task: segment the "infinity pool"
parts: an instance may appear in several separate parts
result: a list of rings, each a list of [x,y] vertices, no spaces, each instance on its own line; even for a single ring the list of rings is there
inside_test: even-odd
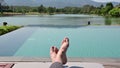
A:
[[[57,46],[59,48],[61,44],[61,40],[65,37],[69,37],[70,41],[70,46],[67,52],[69,58],[70,57],[87,57],[106,58],[104,57],[111,58],[120,58],[120,27],[118,26],[85,26],[81,27],[70,27],[68,28],[64,27],[58,28],[54,27],[25,27],[15,31],[7,34],[0,37],[0,56],[5,56],[30,57],[49,57],[49,48],[53,45]]]

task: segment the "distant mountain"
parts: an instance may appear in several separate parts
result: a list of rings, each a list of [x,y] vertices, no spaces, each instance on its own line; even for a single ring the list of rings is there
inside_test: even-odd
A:
[[[43,5],[48,7],[48,6],[60,8],[69,6],[72,7],[79,7],[87,4],[97,6],[99,6],[103,3],[93,1],[91,0],[5,0],[5,2],[9,5],[17,6],[15,5],[20,6],[38,6],[42,4],[43,4]],[[115,3],[113,4],[117,4],[119,3]]]

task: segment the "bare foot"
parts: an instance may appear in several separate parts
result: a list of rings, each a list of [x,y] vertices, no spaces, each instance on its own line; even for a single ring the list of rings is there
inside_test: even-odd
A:
[[[67,49],[69,46],[69,39],[68,38],[64,38],[62,42],[62,44],[60,48],[56,57],[61,57],[62,59],[62,63],[65,64],[66,64],[67,60],[66,53]]]
[[[56,47],[52,46],[50,49],[50,56],[52,60],[53,64],[56,60],[56,56],[58,52],[58,49]]]
[[[65,38],[62,42],[63,49],[64,47],[65,49],[63,53],[63,61],[64,59],[63,64],[66,64],[67,60],[66,52],[68,47],[69,47],[69,39],[67,38]]]
[[[69,39],[68,38],[64,38],[62,42],[62,44],[59,50],[55,47],[53,47],[55,46],[51,47],[50,51],[50,55],[53,63],[56,62],[63,63],[61,64],[66,64],[67,60],[66,53],[67,49],[69,46]]]

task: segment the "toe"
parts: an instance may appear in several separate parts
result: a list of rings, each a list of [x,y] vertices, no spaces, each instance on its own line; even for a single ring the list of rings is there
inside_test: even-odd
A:
[[[69,42],[69,38],[67,37],[66,37],[62,40],[62,44],[65,42]]]
[[[56,54],[58,53],[59,49],[56,47],[55,46],[54,50]]]
[[[54,47],[53,45],[50,49],[50,53],[53,53],[54,51]]]
[[[65,40],[67,42],[69,42],[69,38],[66,37]]]

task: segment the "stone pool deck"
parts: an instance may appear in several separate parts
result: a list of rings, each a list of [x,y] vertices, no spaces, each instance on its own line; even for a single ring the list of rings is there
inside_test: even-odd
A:
[[[102,66],[104,66],[104,68],[115,68],[120,68],[120,59],[118,58],[68,58],[68,62],[67,66],[71,67],[72,66],[78,66],[78,67],[82,66],[85,68],[92,68],[90,67],[96,68],[103,68]],[[43,67],[47,66],[48,68],[50,66],[51,62],[50,58],[30,58],[20,57],[22,58],[18,57],[0,57],[0,63],[12,63],[16,64],[16,67],[12,67],[15,68],[21,68],[18,66],[31,66],[29,65],[34,66],[35,66],[35,65],[39,67],[42,66]],[[96,66],[100,66],[101,67],[96,67]],[[88,66],[88,67],[84,67],[86,66]],[[95,67],[94,66],[95,64]]]
[[[40,67],[45,68],[49,68],[52,63],[50,62],[18,62],[12,63],[15,65],[13,65],[9,62],[10,63],[6,64],[6,68],[42,68]],[[104,68],[102,64],[97,63],[93,63],[81,62],[82,63],[78,62],[69,62],[65,65],[63,66],[66,68]],[[2,63],[1,62],[1,64],[2,64]],[[4,64],[5,66],[5,63]],[[9,65],[9,66],[8,67],[8,65]],[[11,65],[13,66],[10,66]]]
[[[93,62],[68,62],[65,66],[64,64],[65,67],[70,68],[120,68],[120,63],[104,63],[104,64]],[[0,66],[2,65],[2,67],[1,66],[0,68],[3,68],[1,67],[5,68],[3,67],[6,63],[6,65],[13,64],[15,64],[11,67],[14,68],[41,68],[41,67],[45,68],[49,68],[49,67],[51,64],[51,62],[0,62]],[[6,67],[9,68],[9,66]]]

